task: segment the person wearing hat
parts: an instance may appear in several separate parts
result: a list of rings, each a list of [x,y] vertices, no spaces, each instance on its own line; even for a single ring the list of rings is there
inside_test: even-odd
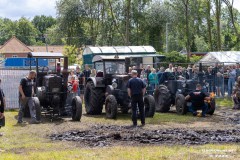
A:
[[[132,116],[133,127],[136,127],[137,125],[137,106],[138,108],[140,113],[141,123],[143,127],[145,124],[145,117],[144,108],[143,95],[145,94],[146,90],[146,85],[141,79],[137,77],[138,74],[136,70],[132,70],[131,73],[132,78],[129,80],[127,85],[128,91],[128,96],[131,97]]]

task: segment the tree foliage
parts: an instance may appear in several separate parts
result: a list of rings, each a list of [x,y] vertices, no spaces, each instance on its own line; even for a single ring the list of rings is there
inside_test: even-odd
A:
[[[196,52],[203,52],[227,50],[239,50],[240,46],[240,12],[234,8],[234,0],[58,0],[56,3],[57,18],[40,15],[35,16],[31,21],[23,17],[17,21],[13,21],[9,19],[0,18],[0,44],[2,44],[14,35],[15,35],[25,43],[30,45],[46,43],[56,45],[72,45],[80,48],[87,45],[98,46],[146,45],[150,45],[160,52],[186,51],[187,53]],[[192,57],[189,54],[188,58]]]

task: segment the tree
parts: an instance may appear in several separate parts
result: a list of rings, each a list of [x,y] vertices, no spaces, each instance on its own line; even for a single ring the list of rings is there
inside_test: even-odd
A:
[[[39,33],[37,40],[39,40],[43,42],[43,43],[47,43],[44,41],[46,41],[46,37],[45,34],[48,28],[49,28],[56,24],[56,19],[55,19],[51,16],[46,16],[42,15],[40,16],[35,16],[32,21],[32,22],[36,29],[38,29]]]
[[[235,16],[233,15],[237,12],[234,12],[233,3],[234,5],[234,0],[230,1],[231,0],[224,0],[222,1],[226,4],[229,11],[229,14],[231,15],[229,15],[234,29],[235,33],[237,36],[240,42],[240,34],[235,23]]]
[[[220,26],[221,12],[221,0],[215,0],[216,15],[217,27],[217,51],[220,51],[221,49],[221,31]]]
[[[17,26],[17,22],[13,21],[9,20],[11,19],[3,18],[5,19],[0,18],[0,44],[3,44],[9,39],[13,36],[16,35]]]
[[[78,48],[74,45],[68,45],[64,46],[64,55],[66,55],[68,57],[69,65],[72,65],[78,62],[78,54],[79,56]]]
[[[64,36],[66,40],[66,44],[68,45],[72,45],[81,46],[85,43],[84,27],[84,23],[86,19],[86,11],[82,2],[83,1],[77,0],[60,0],[56,2],[57,6],[57,14],[59,27],[61,32]]]
[[[24,44],[29,45],[34,45],[36,42],[37,32],[38,34],[37,30],[31,22],[27,19],[23,17],[19,19],[17,23],[16,36],[19,40],[21,40]]]

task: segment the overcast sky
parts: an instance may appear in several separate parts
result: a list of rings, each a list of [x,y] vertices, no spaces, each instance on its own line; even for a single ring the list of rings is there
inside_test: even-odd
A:
[[[55,4],[57,0],[0,0],[0,17],[14,19],[12,20],[16,20],[24,16],[24,17],[32,19],[35,15],[43,15],[56,17],[56,13]]]
[[[56,17],[56,13],[55,4],[57,0],[0,0],[0,17],[7,18],[9,18],[13,20],[16,20],[23,16],[31,19],[36,15],[43,15]],[[240,0],[234,0],[234,7],[238,9],[240,12]]]

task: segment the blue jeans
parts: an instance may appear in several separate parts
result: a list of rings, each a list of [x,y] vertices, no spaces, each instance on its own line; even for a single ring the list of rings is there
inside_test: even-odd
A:
[[[20,99],[20,106],[18,116],[18,122],[22,122],[22,121],[24,114],[24,110],[27,105],[29,108],[30,113],[32,120],[36,120],[36,112],[35,103],[32,97],[26,97],[24,100]]]
[[[228,81],[228,96],[230,97],[232,95],[232,91],[235,83],[235,78],[229,78]]]
[[[208,108],[207,104],[205,102],[204,105],[201,107],[202,111],[202,116],[205,116],[207,112]],[[197,112],[197,109],[192,105],[188,107],[189,111],[190,112],[194,114],[198,113]]]
[[[155,84],[150,84],[150,86],[149,90],[150,88],[149,93],[151,95],[153,95],[155,87]]]

